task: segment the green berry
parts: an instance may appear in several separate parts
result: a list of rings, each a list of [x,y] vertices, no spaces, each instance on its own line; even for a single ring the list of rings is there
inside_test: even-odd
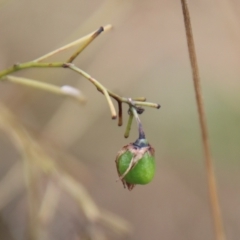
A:
[[[153,156],[151,156],[149,152],[146,152],[143,156],[132,169],[128,172],[124,178],[124,179],[127,183],[136,184],[147,184],[151,182],[154,176],[156,167],[155,164],[155,160]],[[119,158],[118,165],[118,170],[121,175],[125,173],[125,172],[129,166],[130,163],[133,156],[133,155],[134,154],[129,151],[124,152]]]
[[[143,185],[151,182],[155,174],[155,167],[154,150],[148,143],[146,139],[142,138],[143,139],[138,139],[133,143],[131,143],[123,147],[119,152],[116,158],[116,163],[118,174],[123,183],[124,187],[127,186],[129,190],[132,190],[135,185],[139,184]]]

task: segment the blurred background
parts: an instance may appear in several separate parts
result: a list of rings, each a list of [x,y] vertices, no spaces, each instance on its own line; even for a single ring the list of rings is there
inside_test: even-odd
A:
[[[111,120],[109,109],[105,99],[86,79],[67,69],[29,69],[14,74],[61,86],[66,84],[77,87],[87,97],[87,103],[83,106],[73,100],[42,91],[13,84],[9,82],[1,82],[0,93],[0,238],[9,240],[42,239],[103,240],[107,239],[192,240],[213,240],[213,231],[200,133],[181,9],[180,1],[98,0],[87,1],[37,0],[0,0],[0,69],[5,69],[14,64],[32,60],[93,31],[106,24],[113,24],[113,29],[102,34],[87,47],[76,60],[75,64],[98,80],[105,86],[120,95],[128,97],[146,97],[148,101],[160,103],[162,107],[158,110],[147,108],[141,118],[147,137],[156,150],[157,171],[153,182],[145,186],[137,186],[130,192],[122,187],[121,182],[116,182],[115,155],[122,147],[137,138],[136,124],[134,123],[129,140],[123,137],[127,120],[127,107],[124,106],[124,127],[117,127],[117,121]],[[212,149],[225,228],[228,240],[238,240],[240,233],[240,174],[240,109],[240,2],[236,0],[203,1],[193,0],[189,3],[201,77]],[[70,50],[50,58],[46,61],[63,61],[69,58]]]

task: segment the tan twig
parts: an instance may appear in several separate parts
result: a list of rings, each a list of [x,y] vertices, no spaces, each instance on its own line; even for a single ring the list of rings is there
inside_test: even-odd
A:
[[[75,65],[71,64],[67,64],[65,65],[74,71],[75,71],[83,76],[96,86],[97,88],[101,90],[101,91],[104,95],[105,96],[111,112],[112,119],[116,119],[117,118],[117,114],[114,106],[112,101],[110,97],[109,91],[99,82],[88,74],[82,70],[76,67]]]
[[[14,199],[20,194],[20,192],[24,190],[24,180],[22,174],[22,164],[19,160],[19,162],[15,163],[0,181],[0,211],[5,207]],[[0,123],[0,128],[1,126],[1,121]]]
[[[144,102],[147,100],[145,97],[137,97],[139,98],[134,98],[131,100]]]
[[[116,119],[117,118],[117,114],[111,98],[110,97],[108,91],[104,88],[103,87],[103,92],[105,96],[109,106],[111,113],[112,119]]]
[[[210,147],[208,134],[206,117],[204,107],[200,83],[200,78],[197,61],[192,30],[189,11],[188,6],[186,0],[181,0],[183,14],[186,34],[189,54],[191,65],[193,79],[195,92],[198,111],[201,130],[202,136],[203,145],[205,157],[206,170],[207,172],[209,193],[211,206],[212,214],[215,230],[215,240],[225,240],[225,234],[223,225],[222,220],[221,212],[218,197],[217,190],[216,181]]]
[[[98,81],[92,77],[87,73],[73,64],[72,63],[56,62],[43,62],[45,63],[37,62],[33,62],[32,61],[28,62],[19,64],[16,64],[9,68],[2,71],[0,71],[0,81],[1,81],[5,80],[7,76],[12,73],[25,69],[30,68],[68,68],[80,74],[90,81],[92,84],[96,86],[97,90],[98,90],[105,95],[107,101],[111,112],[112,118],[112,119],[116,119],[117,116],[116,111],[113,104],[111,99],[110,96],[116,100],[129,105],[129,99],[118,95],[109,90],[105,87]],[[133,101],[135,106],[145,106],[159,109],[160,105],[156,103],[146,102],[145,101],[146,99],[141,97],[138,101]],[[21,83],[26,83],[24,84],[30,85],[30,81],[25,78],[21,78],[11,76],[13,82],[13,78],[19,82],[20,83],[19,79],[21,79]],[[39,83],[32,84],[34,83],[33,81],[31,85],[43,89],[43,85],[44,85],[45,88],[47,86],[38,82]],[[69,91],[64,91],[64,92],[69,94]],[[50,89],[49,86],[48,89]]]
[[[133,119],[133,115],[131,111],[129,113],[129,117],[128,121],[124,135],[125,138],[128,138],[130,133],[131,128]]]
[[[121,101],[117,101],[118,105],[118,126],[122,126],[123,122],[122,115],[122,102]]]
[[[88,41],[95,33],[95,31],[79,39],[61,47],[55,50],[40,57],[32,61],[35,62],[40,62],[58,53],[66,50],[72,47],[83,43],[83,47],[84,45],[84,43],[88,42]],[[106,31],[112,28],[111,24],[104,26],[104,30]],[[85,45],[82,50],[86,47]],[[90,42],[87,44],[88,45]]]
[[[100,214],[100,210],[99,209],[86,190],[83,185],[75,180],[71,176],[66,173],[61,172],[56,170],[53,174],[54,177],[56,177],[61,187],[71,194],[70,195],[74,197],[74,199],[76,199],[83,211],[88,220],[94,222],[98,219]]]
[[[128,98],[120,96],[109,90],[102,84],[87,73],[73,64],[71,62],[104,30],[108,30],[112,28],[111,24],[104,27],[101,27],[96,31],[76,41],[66,45],[43,56],[35,60],[23,63],[19,63],[15,64],[11,67],[4,70],[0,71],[0,81],[6,80],[16,83],[44,90],[63,95],[69,95],[76,98],[82,102],[85,100],[78,90],[72,87],[68,86],[63,86],[60,88],[51,84],[43,83],[25,78],[14,77],[8,75],[18,71],[29,68],[67,68],[72,70],[80,74],[90,81],[105,97],[109,106],[110,111],[112,119],[117,119],[117,114],[113,102],[111,98],[115,99],[118,104],[118,125],[121,126],[122,124],[122,103],[127,103],[131,108],[131,105]],[[80,43],[82,43],[81,47],[69,58],[67,62],[40,62],[59,52],[67,49]],[[160,105],[156,103],[146,102],[146,98],[142,97],[138,98],[135,98],[132,102],[136,108],[138,106],[146,107],[150,107],[159,109]],[[127,129],[130,131],[131,127]],[[126,136],[130,134],[128,132]]]
[[[27,166],[29,169],[34,170],[33,168],[37,168],[39,172],[50,175],[49,177],[56,179],[59,187],[69,193],[69,195],[73,197],[85,215],[89,223],[102,222],[112,229],[122,234],[127,234],[131,231],[131,227],[129,223],[121,218],[100,209],[88,193],[84,186],[62,169],[61,170],[54,160],[49,156],[45,152],[37,142],[30,136],[7,108],[2,104],[0,104],[0,127],[10,135],[15,141],[17,146],[22,153],[24,157],[28,161]],[[55,208],[56,206],[58,198],[59,189],[54,189],[54,185],[51,185],[46,192],[46,194],[41,206],[36,204],[35,200],[41,201],[41,198],[36,199],[34,194],[29,200],[34,202],[34,210],[31,220],[33,220],[30,225],[31,227],[31,239],[39,238],[40,234],[45,234],[40,232],[37,224],[38,216],[40,220],[48,224],[54,213],[54,209],[51,209],[50,212],[46,212],[53,204]],[[34,189],[30,189],[30,195],[32,195],[32,190],[36,189],[37,184],[33,185],[31,184]],[[27,175],[31,174],[34,172],[27,171]],[[15,173],[15,169],[11,174]],[[30,180],[28,176],[27,180]],[[36,178],[32,179],[36,181]]]
[[[77,50],[67,61],[68,63],[72,63],[77,56],[89,45],[92,41],[104,31],[104,28],[102,27],[100,27],[97,31],[93,33],[85,43],[78,49]]]
[[[29,87],[38,89],[53,93],[58,95],[71,97],[77,100],[82,103],[85,103],[86,100],[79,90],[71,86],[65,85],[60,87],[55,85],[38,81],[31,79],[25,78],[8,75],[4,77],[4,79],[10,82],[22,85]]]
[[[120,218],[116,215],[106,210],[100,209],[100,213],[101,213],[99,217],[102,222],[109,227],[111,227],[113,231],[117,232],[118,233],[129,233],[133,230],[130,224],[121,218]]]
[[[49,181],[46,188],[43,199],[42,200],[41,205],[39,209],[38,218],[41,224],[42,225],[46,226],[50,224],[54,218],[57,208],[56,210],[59,200],[60,194],[60,190],[58,186],[57,187],[53,181]]]

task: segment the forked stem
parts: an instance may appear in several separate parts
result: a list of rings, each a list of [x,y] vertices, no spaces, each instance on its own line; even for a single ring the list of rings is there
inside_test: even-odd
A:
[[[77,50],[80,51],[77,55],[79,55],[79,54],[96,36],[96,32],[100,31],[98,30],[96,31],[95,31],[70,43],[59,48],[44,55],[32,61],[35,62],[40,62],[47,59],[48,58],[58,53],[66,50],[80,44],[84,44]],[[104,31],[106,31],[112,28],[112,26],[110,24],[103,27]]]
[[[33,87],[40,89],[71,96],[76,97],[80,100],[84,100],[78,96],[76,89],[70,88],[70,86],[63,86],[60,90],[58,87],[48,84],[41,83],[37,81],[31,81],[30,79],[14,77],[15,76],[7,76],[10,74],[24,69],[33,68],[67,68],[72,70],[80,74],[90,81],[105,97],[107,101],[111,113],[112,119],[116,119],[118,115],[118,125],[121,126],[123,122],[122,115],[122,103],[127,103],[131,108],[131,105],[128,98],[122,97],[109,90],[98,81],[92,77],[87,73],[73,64],[72,63],[81,52],[98,36],[104,31],[111,29],[112,25],[109,24],[104,27],[100,27],[98,30],[64,46],[42,56],[32,61],[27,62],[23,63],[18,63],[7,69],[0,71],[0,81],[1,81],[7,78],[13,82]],[[81,44],[77,51],[73,53],[67,61],[68,62],[41,62],[58,53],[79,44]],[[134,106],[144,106],[151,107],[159,109],[160,105],[156,103],[146,102],[146,98],[142,97],[131,100]],[[139,134],[140,138],[144,138],[145,136],[139,119]],[[118,114],[117,114],[113,103],[111,98],[115,99],[118,104]],[[131,126],[127,130],[126,135],[128,137],[131,127]]]
[[[189,54],[191,65],[193,79],[196,98],[197,105],[200,124],[202,136],[203,145],[205,157],[206,170],[207,172],[209,193],[211,206],[212,214],[215,230],[215,240],[225,240],[225,235],[221,213],[217,191],[216,181],[212,159],[211,154],[207,126],[206,118],[202,96],[201,88],[200,83],[200,78],[197,61],[192,30],[190,16],[188,6],[186,0],[181,0],[183,14],[186,34]]]
[[[74,52],[72,56],[67,60],[68,63],[72,63],[74,60],[92,41],[104,31],[104,28],[102,27],[100,27],[97,31],[92,34],[83,45],[78,48],[76,52]]]

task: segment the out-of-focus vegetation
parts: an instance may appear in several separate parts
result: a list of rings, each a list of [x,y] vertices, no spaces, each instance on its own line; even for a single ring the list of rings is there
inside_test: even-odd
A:
[[[96,29],[100,26],[110,23],[114,26],[113,30],[101,36],[88,47],[76,60],[76,64],[109,88],[123,96],[144,96],[154,102],[159,102],[162,106],[160,111],[148,109],[141,117],[147,137],[156,150],[157,172],[153,182],[145,186],[138,186],[131,192],[123,189],[121,183],[116,183],[117,175],[114,162],[116,153],[122,146],[137,139],[137,132],[134,128],[128,140],[124,139],[124,128],[117,127],[117,123],[110,119],[108,106],[105,99],[88,81],[76,74],[65,69],[29,69],[16,74],[20,76],[39,80],[61,86],[67,84],[72,85],[81,90],[87,98],[87,104],[82,106],[71,100],[47,93],[6,82],[0,82],[0,123],[1,127],[0,138],[0,239],[26,239],[30,234],[37,239],[127,239],[195,239],[213,239],[198,120],[192,83],[182,17],[180,1],[141,1],[133,0],[121,1],[117,0],[95,1],[65,1],[59,0],[25,1],[9,0],[0,2],[0,68],[4,69],[16,63],[29,61],[80,37]],[[228,239],[239,240],[240,213],[239,208],[240,195],[239,191],[240,127],[239,95],[240,85],[239,79],[240,39],[239,20],[240,4],[237,0],[203,1],[195,1],[189,2],[203,88],[212,148],[218,180],[218,187],[225,226]],[[65,60],[70,52],[65,52],[51,58],[51,61]]]

